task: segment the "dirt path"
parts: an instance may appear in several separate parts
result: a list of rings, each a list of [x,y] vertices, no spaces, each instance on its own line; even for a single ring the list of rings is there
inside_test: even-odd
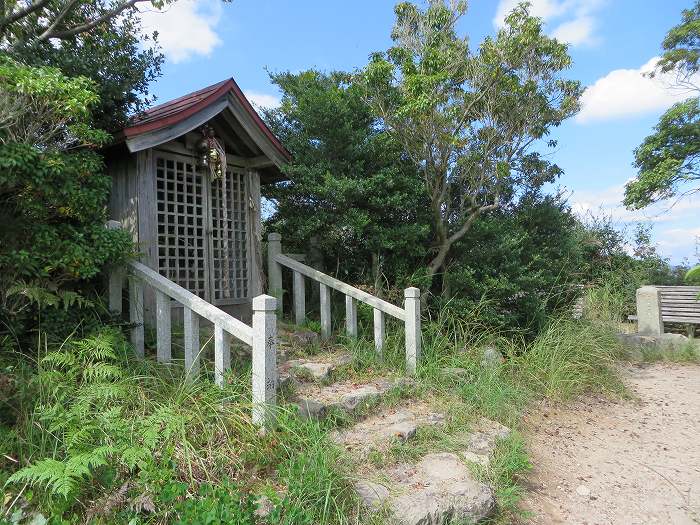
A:
[[[565,407],[544,406],[528,415],[526,436],[534,467],[529,479],[528,491],[522,506],[533,514],[528,524],[671,524],[675,525],[700,524],[700,366],[655,364],[643,366],[632,366],[624,369],[625,380],[638,400],[613,402],[601,399],[590,399]]]

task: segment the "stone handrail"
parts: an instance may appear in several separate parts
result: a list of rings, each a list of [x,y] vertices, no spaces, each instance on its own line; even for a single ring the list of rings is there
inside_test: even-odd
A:
[[[385,313],[405,323],[406,368],[409,373],[414,374],[420,357],[421,343],[420,289],[411,287],[404,290],[404,308],[392,304],[302,263],[282,253],[280,234],[273,233],[268,236],[268,276],[270,293],[278,298],[278,308],[281,313],[283,292],[282,285],[282,266],[293,270],[293,298],[295,323],[302,324],[306,318],[305,299],[305,276],[319,283],[321,324],[321,337],[326,340],[331,334],[330,288],[345,294],[346,318],[346,333],[352,337],[357,337],[357,300],[369,305],[374,309],[374,339],[376,352],[381,355],[385,337]]]
[[[156,354],[158,362],[167,363],[171,361],[172,325],[171,313],[174,301],[183,306],[184,342],[184,362],[187,378],[191,379],[200,373],[200,318],[208,321],[214,325],[214,380],[217,385],[224,386],[224,373],[230,369],[230,341],[233,337],[252,347],[252,362],[253,422],[263,427],[271,420],[276,399],[277,374],[276,357],[277,334],[276,321],[277,299],[267,295],[256,296],[252,301],[252,327],[246,324],[163,276],[140,262],[130,260],[125,268],[114,269],[109,276],[109,309],[116,314],[122,314],[122,294],[125,278],[129,280],[129,317],[131,325],[131,342],[138,357],[144,358],[144,284],[155,289],[156,305]],[[117,221],[109,221],[108,228],[119,228]]]

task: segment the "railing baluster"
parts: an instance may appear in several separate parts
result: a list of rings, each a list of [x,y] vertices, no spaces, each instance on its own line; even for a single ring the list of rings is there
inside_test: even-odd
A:
[[[169,296],[159,290],[156,290],[156,320],[157,340],[156,344],[157,348],[157,361],[163,363],[169,363],[171,359],[171,301]]]
[[[420,360],[421,346],[421,328],[420,305],[420,289],[413,287],[404,290],[405,301],[404,302],[406,315],[405,324],[406,367],[408,374],[416,374],[417,364]]]
[[[272,409],[276,402],[277,373],[276,350],[277,333],[276,328],[276,299],[268,295],[262,295],[254,298],[252,303],[253,315],[252,323],[253,329],[252,368],[253,422],[264,429],[272,423],[274,415]]]
[[[383,348],[385,336],[385,318],[384,313],[380,310],[375,308],[373,312],[374,316],[374,336],[375,348],[378,355],[381,356],[383,355]]]
[[[320,306],[321,328],[321,338],[325,340],[329,339],[331,335],[331,312],[330,291],[328,286],[322,283],[319,283],[320,287]]]
[[[142,358],[144,357],[144,313],[143,309],[144,301],[144,294],[143,283],[136,277],[129,278],[129,306],[130,322],[132,326],[131,331],[131,340],[136,356]]]
[[[305,311],[305,277],[300,273],[295,271],[294,273],[293,290],[295,321],[297,325],[303,324],[306,316]]]
[[[200,334],[199,331],[200,320],[199,315],[194,312],[189,308],[185,306],[183,314],[184,328],[184,361],[186,376],[189,379],[196,377],[199,373]]]
[[[281,244],[281,235],[277,233],[270,233],[268,236],[268,285],[269,293],[277,298],[277,307],[280,317],[283,315],[283,295],[282,272],[282,267],[276,260],[276,256],[280,254],[282,249]]]
[[[124,282],[125,272],[123,267],[112,269],[112,270],[109,274],[109,284],[108,288],[109,300],[109,310],[117,314],[122,314],[122,290]]]
[[[355,299],[350,296],[346,296],[346,330],[347,334],[351,337],[357,337],[357,304]]]
[[[224,385],[224,373],[230,369],[230,336],[220,325],[215,324],[214,332],[215,354],[215,384],[221,387]]]

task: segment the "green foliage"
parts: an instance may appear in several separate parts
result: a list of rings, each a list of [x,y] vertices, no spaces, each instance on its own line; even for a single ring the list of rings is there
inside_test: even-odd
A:
[[[531,194],[512,205],[491,214],[488,219],[477,221],[463,240],[455,244],[444,278],[448,292],[444,300],[446,307],[457,312],[469,311],[471,305],[481,304],[480,314],[490,325],[504,329],[523,328],[535,333],[544,326],[552,313],[562,308],[568,308],[577,293],[576,284],[584,282],[591,277],[590,267],[599,250],[595,235],[585,229],[560,196],[543,196]]]
[[[72,78],[84,77],[92,80],[96,87],[95,91],[100,100],[90,108],[95,127],[112,132],[124,125],[129,115],[145,109],[153,99],[149,94],[149,84],[159,77],[164,58],[159,49],[156,36],[144,33],[138,12],[134,9],[128,9],[119,16],[110,18],[88,32],[61,39],[61,46],[54,45],[50,40],[28,41],[22,36],[18,36],[18,40],[10,51],[11,55],[24,63],[40,67],[47,66],[59,69],[65,75]],[[115,3],[99,0],[81,0],[65,24],[78,24],[83,21],[99,17]],[[56,15],[55,8],[60,2],[49,2],[49,17]],[[38,20],[33,20],[24,26],[27,32],[35,30]]]
[[[69,144],[75,141],[100,144],[106,142],[110,135],[91,127],[91,110],[99,101],[95,83],[84,77],[71,78],[64,75],[56,68],[30,67],[3,56],[0,61],[0,144],[17,143],[45,146]]]
[[[692,97],[671,107],[660,119],[654,130],[635,151],[635,165],[639,171],[637,177],[626,185],[624,204],[631,209],[643,208],[655,202],[699,191],[700,173],[697,168],[700,155],[700,110],[698,97]],[[678,87],[688,91],[699,91],[694,79],[700,63],[700,2],[696,1],[694,7],[683,11],[681,23],[670,30],[663,42],[664,53],[657,64],[657,72],[676,74]]]
[[[680,71],[687,77],[697,72],[700,64],[700,2],[696,1],[694,7],[682,10],[682,20],[680,24],[670,29],[662,43],[664,52],[658,64],[659,70],[663,72]]]
[[[412,271],[405,261],[407,253],[419,258],[427,237],[426,206],[420,180],[412,166],[403,159],[401,149],[382,128],[363,99],[361,90],[347,73],[336,72],[325,74],[311,70],[296,74],[288,73],[270,75],[283,93],[281,107],[266,112],[266,120],[292,153],[293,161],[283,169],[291,181],[262,189],[276,204],[275,213],[267,220],[267,226],[282,234],[288,247],[306,249],[312,237],[318,238],[318,250],[323,254],[331,254],[323,263],[323,267],[332,268],[344,279],[367,279],[380,287],[395,284],[395,279]]]
[[[685,281],[691,284],[700,284],[700,265],[692,268],[686,273],[685,277]]]
[[[89,283],[107,266],[123,263],[132,251],[132,241],[126,232],[106,229],[104,225],[107,218],[105,208],[111,184],[109,177],[103,174],[101,158],[93,152],[82,150],[66,152],[39,149],[31,145],[7,144],[0,146],[0,266],[0,302],[3,307],[1,315],[6,326],[20,339],[26,331],[37,326],[43,307],[93,306],[86,296],[91,295]],[[72,309],[59,315],[64,317],[78,312]]]
[[[469,48],[466,36],[457,35],[457,23],[467,10],[465,1],[447,5],[443,0],[433,0],[423,9],[405,1],[396,6],[396,21],[392,34],[394,45],[385,53],[375,53],[362,75],[369,102],[421,175],[429,204],[434,251],[428,269],[429,280],[443,267],[454,244],[464,237],[478,217],[512,200],[519,189],[536,188],[557,178],[562,170],[528,146],[548,136],[550,130],[577,112],[581,88],[579,83],[564,78],[563,73],[572,64],[566,46],[545,35],[539,19],[530,17],[525,4],[518,6],[506,19],[506,26],[494,37],[487,37],[476,52]],[[547,145],[555,147],[556,141],[550,140]]]
[[[638,176],[626,185],[624,204],[630,209],[639,209],[658,201],[668,199],[678,195],[698,191],[697,183],[700,179],[698,164],[700,157],[700,100],[696,97],[672,106],[660,119],[654,130],[635,151],[635,165],[639,171]]]
[[[174,525],[226,525],[230,524],[255,525],[257,521],[255,514],[256,505],[253,497],[249,494],[242,494],[237,486],[229,481],[225,481],[215,485],[207,483],[201,484],[195,497],[186,497],[188,486],[184,483],[173,483],[165,487],[159,494],[159,502],[171,509],[170,513],[173,517],[170,522]]]

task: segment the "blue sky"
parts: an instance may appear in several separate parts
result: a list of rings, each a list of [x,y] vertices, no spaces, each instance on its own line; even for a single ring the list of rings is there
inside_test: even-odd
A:
[[[681,9],[691,6],[692,0],[533,0],[533,13],[543,18],[548,33],[569,43],[574,65],[569,75],[586,85],[582,113],[553,132],[560,145],[551,157],[566,171],[558,184],[569,192],[572,205],[580,214],[608,212],[621,227],[636,221],[652,222],[659,251],[679,263],[684,257],[696,262],[696,239],[700,238],[700,197],[632,213],[620,207],[624,183],[634,176],[633,149],[648,135],[662,112],[685,95],[669,88],[663,79],[652,81],[640,74],[653,66],[653,60],[660,54],[660,43],[668,29],[679,21]],[[309,68],[350,70],[364,66],[370,53],[390,46],[389,35],[393,21],[394,0],[233,0],[232,4],[213,0],[180,0],[162,13],[149,11],[142,14],[146,28],[158,30],[166,61],[161,79],[152,87],[161,102],[232,76],[253,102],[267,106],[277,103],[279,94],[269,81],[266,68],[272,71],[299,71]],[[476,47],[485,35],[495,33],[502,17],[517,0],[472,0],[460,28]]]

